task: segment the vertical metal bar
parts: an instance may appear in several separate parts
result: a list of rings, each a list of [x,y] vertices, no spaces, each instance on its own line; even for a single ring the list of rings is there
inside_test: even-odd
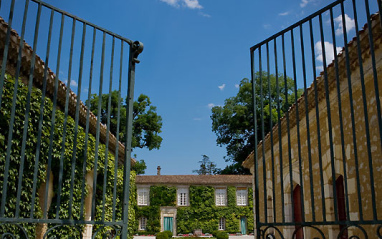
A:
[[[312,221],[314,222],[316,221],[315,216],[315,207],[314,196],[313,177],[313,173],[311,151],[310,131],[309,114],[308,92],[307,89],[306,69],[305,58],[305,51],[303,33],[302,25],[300,25],[300,29],[301,49],[301,56],[302,62],[303,78],[304,88],[305,110],[305,116],[306,120],[307,138],[308,155],[309,169],[310,191],[310,196],[312,215]]]
[[[75,173],[77,153],[77,137],[78,133],[79,115],[80,106],[81,92],[82,82],[83,66],[83,62],[85,47],[86,25],[84,22],[83,24],[82,41],[80,55],[80,59],[79,74],[78,78],[77,95],[76,109],[75,118],[75,124],[74,133],[72,158],[71,171],[70,196],[69,194],[69,205],[70,205],[68,213],[69,215],[69,219],[72,219],[72,212],[73,196]],[[81,204],[81,209],[83,206],[83,204]]]
[[[293,173],[292,166],[291,149],[290,128],[289,110],[288,93],[288,86],[286,69],[287,69],[286,63],[285,52],[285,34],[282,34],[282,42],[283,62],[283,72],[284,81],[285,105],[283,106],[285,111],[287,124],[287,130],[288,150],[289,166],[290,186],[290,195],[289,195],[291,200],[292,212],[294,212],[294,203],[293,192],[294,188],[293,185]],[[296,221],[295,220],[294,213],[292,213],[292,222]]]
[[[112,217],[113,223],[116,219],[116,209],[117,189],[118,168],[119,156],[119,141],[120,121],[120,111],[121,105],[120,101],[121,97],[121,93],[123,66],[123,49],[124,43],[122,40],[121,43],[120,64],[119,75],[119,81],[118,96],[118,100],[117,121],[116,140],[117,142],[115,152],[115,166],[114,171],[115,179],[114,177],[113,197],[113,204],[112,209],[113,207],[113,213]]]
[[[7,61],[9,48],[11,30],[12,28],[14,10],[15,0],[12,0],[10,8],[10,11],[8,21],[8,27],[6,36],[2,62],[0,80],[0,108],[1,110],[2,97],[3,87]],[[26,15],[25,12],[27,12],[27,8],[25,8],[24,15],[23,28],[23,30],[25,26],[24,23],[26,19]],[[26,0],[26,5],[24,6],[28,7],[29,1],[30,0]],[[20,46],[23,39],[23,33],[21,39],[20,44]],[[2,211],[1,209],[0,212],[0,216],[3,216]],[[2,200],[2,202],[2,207],[4,204]]]
[[[281,201],[281,205],[284,205],[285,200],[284,199],[284,190],[283,169],[283,159],[282,142],[281,121],[281,113],[280,96],[279,77],[278,68],[277,47],[277,41],[276,37],[274,40],[275,56],[275,64],[276,78],[277,104],[278,124],[278,128],[279,148],[279,153],[280,169],[280,173]],[[286,211],[282,210],[282,222],[285,223],[285,212]]]
[[[55,79],[54,88],[53,103],[52,116],[52,120],[50,134],[50,142],[48,156],[48,162],[51,161],[53,150],[53,142],[56,117],[57,103],[57,98],[59,82],[58,74],[59,74],[61,57],[62,41],[63,37],[64,21],[64,14],[62,14],[61,17],[61,23],[60,34],[58,51],[57,60],[57,65],[56,69],[57,73]],[[60,218],[59,217],[60,202],[61,196],[62,182],[63,166],[63,162],[64,161],[60,160],[60,169],[58,177],[59,177],[58,182],[58,192],[56,212],[56,219]]]
[[[352,126],[352,130],[354,154],[355,161],[356,161],[358,156],[357,151],[357,140],[355,130],[355,119],[354,115],[353,96],[352,90],[350,61],[349,51],[347,43],[348,41],[347,37],[346,22],[345,16],[344,5],[345,4],[341,3],[341,10],[343,29],[344,45],[345,53],[346,69],[346,73],[348,81],[349,102],[350,106],[350,111]],[[346,166],[346,161],[351,159],[344,157],[343,161],[344,169],[345,192],[346,198],[346,215],[349,217],[346,219],[350,220],[349,216],[350,210],[350,204],[348,195],[348,180]],[[356,189],[359,190],[359,188]]]
[[[319,110],[318,103],[319,105],[318,96],[318,89],[317,82],[315,57],[314,42],[314,36],[313,32],[312,19],[309,19],[309,24],[311,40],[312,62],[312,64],[314,83],[315,103],[316,115],[317,130],[318,152],[319,165],[320,175],[321,193],[322,209],[323,221],[326,221],[326,211],[325,198],[324,187],[322,162],[321,141],[320,125],[319,118],[320,120],[319,114]]]
[[[81,205],[84,205],[85,195],[85,190],[86,184],[85,186],[86,181],[87,171],[87,156],[88,146],[89,132],[89,128],[90,106],[92,86],[93,74],[94,56],[95,46],[96,34],[96,30],[97,29],[93,28],[93,32],[92,49],[91,53],[90,72],[89,79],[88,94],[88,98],[86,102],[87,111],[86,114],[86,129],[85,136],[84,149],[85,147],[84,154],[83,171],[83,175],[84,179],[82,184]],[[83,218],[84,210],[83,206],[82,208],[81,206],[80,217],[81,218]]]
[[[356,31],[357,48],[359,65],[360,72],[361,86],[362,91],[363,105],[365,121],[365,128],[367,147],[368,157],[370,163],[372,160],[371,150],[370,139],[369,123],[367,105],[366,99],[364,73],[362,57],[362,53],[358,26],[357,13],[355,0],[353,0],[353,5],[354,19]],[[358,172],[359,167],[358,160],[356,161],[357,183],[357,187],[359,184],[359,189],[358,193],[359,199],[359,203],[360,221],[363,221],[363,213],[361,195],[360,187],[359,174],[359,170]],[[372,202],[375,203],[375,201]]]
[[[123,223],[122,234],[122,238],[127,238],[128,234],[128,213],[129,209],[130,181],[131,158],[132,136],[133,107],[134,99],[135,70],[135,64],[139,61],[136,59],[143,49],[143,44],[138,42],[134,42],[130,47],[128,79],[127,105],[126,111],[127,115],[126,120],[126,134],[125,138],[126,140],[125,151],[124,168],[123,202],[123,210],[122,219]]]
[[[341,92],[340,88],[339,69],[338,65],[338,61],[335,32],[333,12],[333,10],[331,7],[330,12],[330,16],[332,35],[333,46],[334,56],[335,69],[336,77],[337,95],[338,99],[338,106],[340,127],[340,131],[342,155],[342,161],[345,162],[345,152],[344,133],[343,126],[342,107]],[[334,199],[335,203],[335,207],[336,221],[338,221],[339,220],[338,215],[338,210],[339,210],[336,198],[337,198],[333,189],[333,195],[335,195]],[[333,181],[333,185],[336,185],[336,178],[333,178],[332,183]],[[346,171],[346,163],[344,166],[344,171]],[[347,182],[346,184],[346,189],[347,187]]]
[[[300,193],[301,201],[301,208],[302,222],[305,222],[305,214],[304,195],[304,185],[303,180],[302,163],[301,150],[300,129],[300,124],[299,126],[300,119],[299,114],[298,95],[297,85],[296,64],[296,59],[295,48],[294,37],[293,28],[291,31],[292,58],[294,83],[294,88],[296,116],[296,126],[297,134],[298,154],[299,168],[300,180],[301,188]]]
[[[60,174],[62,174],[64,157],[65,150],[66,132],[68,117],[69,109],[68,111],[69,103],[69,97],[71,78],[72,66],[73,52],[74,42],[75,30],[76,20],[73,18],[71,37],[71,45],[70,50],[69,63],[68,76],[66,93],[65,108],[65,112],[63,128],[63,132],[61,148],[60,163]],[[46,186],[45,195],[44,208],[46,209],[48,186],[50,178],[50,172],[51,162],[48,162],[48,170],[47,172],[48,178]],[[68,215],[70,216],[71,214],[72,206],[73,205],[69,204],[69,211]],[[72,194],[74,190],[70,190],[70,194]],[[60,206],[58,203],[57,207],[57,211]],[[58,183],[62,184],[62,181]],[[63,185],[59,185],[60,188]]]
[[[274,160],[273,139],[273,130],[272,113],[273,107],[272,105],[273,101],[271,91],[270,76],[270,72],[269,51],[269,44],[267,41],[266,45],[267,55],[267,69],[268,75],[267,73],[268,87],[269,107],[269,111],[270,117],[269,121],[270,137],[271,152],[272,174],[272,193],[273,213],[273,222],[275,222],[276,214],[276,209],[275,200],[276,196],[275,191],[275,164]]]
[[[322,20],[322,16],[321,14],[319,15],[320,31],[321,39],[322,53],[324,72],[324,80],[325,88],[326,104],[328,125],[329,141],[330,158],[332,175],[333,187],[333,194],[334,198],[336,194],[335,173],[335,163],[334,159],[333,140],[332,124],[330,106],[330,96],[327,70],[326,53],[324,37],[323,25]],[[338,212],[337,200],[334,200],[334,205],[335,219],[337,222],[338,218],[338,215],[337,210]]]
[[[260,95],[261,116],[261,136],[262,146],[263,176],[263,196],[265,212],[264,213],[265,218],[264,222],[267,222],[267,200],[266,181],[266,170],[265,149],[265,145],[264,137],[265,139],[264,122],[264,105],[263,98],[264,100],[263,89],[263,81],[262,60],[262,55],[261,48],[260,46],[258,50],[259,54],[259,65]]]
[[[18,80],[20,72],[21,62],[21,57],[24,45],[23,42],[25,31],[26,22],[28,9],[29,3],[29,1],[26,1],[25,4],[23,20],[22,26],[22,30],[20,39],[19,52],[17,60],[16,72],[15,77],[15,88],[19,87],[18,86]],[[19,204],[17,204],[16,207],[16,216],[17,218],[19,214],[18,210],[19,208]],[[20,178],[22,178],[22,177],[23,168],[20,168],[19,176],[20,175],[21,175]],[[19,179],[18,189],[21,188],[20,183],[21,181],[22,183],[22,179],[20,181]],[[0,97],[0,108],[1,106],[1,95]],[[8,26],[8,31],[10,28],[10,26]],[[19,200],[17,200],[17,203],[19,203]],[[2,92],[2,88],[0,93],[1,94]],[[8,43],[9,45],[9,40]],[[4,189],[4,184],[3,187]]]
[[[376,66],[376,63],[374,47],[374,43],[372,31],[372,25],[369,6],[368,0],[365,0],[365,6],[367,17],[368,28],[369,42],[370,50],[370,54],[372,61],[373,76],[375,93],[375,97],[376,99],[380,99],[379,90],[379,85]],[[377,210],[375,192],[374,180],[373,163],[371,156],[370,147],[369,149],[369,164],[370,182],[373,210],[373,220],[377,220],[378,216],[377,215]],[[382,139],[382,126],[381,109],[380,100],[376,100],[377,116],[379,128],[379,133],[380,139],[381,139]],[[382,140],[381,140],[380,141],[381,146],[382,148]]]
[[[380,19],[380,24],[382,28],[382,17],[381,13],[382,11],[382,1],[381,0],[377,0],[378,8],[379,15]]]
[[[14,89],[11,113],[11,117],[9,126],[9,130],[7,148],[5,167],[4,174],[3,189],[2,202],[0,212],[0,216],[3,216],[5,211],[5,203],[7,195],[7,185],[9,174],[9,168],[11,153],[13,133],[15,117],[16,110],[18,77],[15,80],[15,85]],[[29,119],[30,103],[31,93],[31,89],[33,82],[33,77],[35,62],[36,51],[37,49],[38,33],[40,21],[41,9],[41,3],[38,8],[37,17],[35,25],[34,39],[32,56],[30,70],[28,90],[27,97],[25,117],[24,124],[23,134],[22,149],[22,153],[26,154],[25,153],[25,148],[27,129]],[[23,159],[25,155],[21,154],[21,167],[24,167],[24,161]]]
[[[108,104],[107,121],[107,132],[110,132],[110,117],[111,112],[112,88],[113,70],[114,58],[115,38],[114,36],[113,38],[112,44],[111,61],[110,71],[109,90]],[[107,183],[108,163],[108,157],[109,133],[107,133],[106,138],[105,160],[104,176],[103,187],[103,200],[102,221],[104,221],[105,217],[105,212],[106,196],[105,198],[106,192]]]
[[[39,162],[39,155],[41,143],[42,128],[43,120],[43,116],[45,101],[47,82],[47,78],[49,62],[50,49],[52,29],[54,12],[52,9],[50,19],[47,45],[46,52],[45,66],[44,71],[43,85],[41,101],[40,108],[40,112],[38,128],[38,133],[36,147],[36,155],[35,160]],[[22,183],[24,167],[25,154],[26,140],[28,125],[27,125],[29,120],[25,120],[24,129],[24,134],[25,138],[23,137],[22,149],[21,154],[21,164],[19,172],[19,178],[17,191],[16,210],[16,217],[19,217],[19,206],[21,194]],[[33,72],[31,72],[31,76],[33,77]],[[29,97],[30,99],[30,94]],[[29,114],[28,117],[29,119]]]
[[[100,75],[99,92],[98,107],[97,112],[98,112],[97,116],[96,137],[95,155],[94,166],[93,188],[92,203],[92,210],[91,217],[94,221],[95,220],[96,212],[96,193],[97,181],[98,159],[98,153],[100,137],[100,126],[101,120],[100,122],[101,114],[100,116],[102,102],[102,98],[103,76],[104,69],[105,47],[105,42],[106,34],[104,31],[103,33],[102,51],[101,60]]]
[[[254,121],[255,142],[254,151],[254,176],[255,186],[254,190],[255,200],[255,237],[258,239],[260,239],[260,219],[259,215],[260,211],[259,204],[259,195],[258,162],[258,158],[257,145],[258,141],[257,130],[257,111],[256,88],[255,83],[256,85],[255,74],[255,66],[254,53],[255,52],[251,51],[251,70],[252,92],[253,109]]]
[[[73,52],[75,34],[76,20],[77,19],[73,18],[71,38],[71,43],[69,61],[68,77],[67,82],[66,96],[65,105],[65,112],[63,130],[62,144],[61,153],[61,160],[64,160],[65,145],[66,137],[66,133],[67,123],[69,115],[69,102],[70,98],[69,97],[71,90],[70,91],[71,79],[72,68]],[[69,204],[69,212],[68,214],[70,217],[72,209],[72,204]],[[73,190],[71,187],[70,194],[70,195],[73,194]],[[75,147],[73,144],[73,148]]]

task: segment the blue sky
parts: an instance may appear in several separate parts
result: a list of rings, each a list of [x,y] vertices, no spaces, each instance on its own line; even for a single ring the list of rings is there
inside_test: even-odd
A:
[[[156,167],[160,164],[163,174],[191,174],[193,169],[198,169],[198,161],[202,159],[202,154],[208,155],[221,169],[227,165],[223,158],[226,154],[225,149],[216,145],[216,136],[211,130],[211,106],[223,105],[226,98],[236,95],[241,78],[250,78],[250,47],[332,2],[325,0],[275,0],[271,1],[259,0],[115,0],[111,1],[91,0],[47,0],[48,3],[61,9],[127,38],[144,42],[145,50],[139,57],[141,61],[136,70],[135,97],[142,93],[148,95],[163,119],[162,137],[163,141],[160,150],[144,150],[136,149],[133,153],[137,154],[137,159],[145,159],[147,166],[146,175],[156,174]],[[2,17],[6,12],[7,0],[1,10]],[[14,17],[21,19],[21,15],[16,12]],[[18,4],[24,0],[17,0]]]

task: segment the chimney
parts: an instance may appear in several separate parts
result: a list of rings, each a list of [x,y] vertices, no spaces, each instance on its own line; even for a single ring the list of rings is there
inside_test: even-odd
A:
[[[159,165],[157,168],[157,175],[162,175],[160,174],[161,168]]]

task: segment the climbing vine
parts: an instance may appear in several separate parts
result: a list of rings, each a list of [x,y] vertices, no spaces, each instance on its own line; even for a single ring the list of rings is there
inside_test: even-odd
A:
[[[152,235],[160,231],[161,228],[160,223],[160,206],[176,206],[176,187],[158,186],[150,186],[150,206],[143,206],[137,207],[136,216],[136,220],[140,220],[138,219],[142,217],[148,218],[147,219],[146,231],[138,231],[138,234],[147,235]]]
[[[186,207],[177,207],[177,215],[176,222],[178,234],[186,234],[191,233],[196,229],[201,229],[205,233],[211,233],[218,230],[218,223],[220,218],[223,217],[226,219],[226,231],[230,233],[236,233],[240,232],[240,217],[247,217],[247,228],[249,232],[253,230],[253,202],[252,189],[248,188],[248,206],[236,206],[236,187],[231,186],[227,187],[227,206],[215,206],[215,188],[210,186],[189,186],[190,206]],[[137,220],[141,217],[147,218],[146,231],[138,231],[138,234],[154,234],[160,231],[160,206],[176,206],[176,188],[164,186],[150,186],[150,206],[142,206],[137,208]]]
[[[220,218],[222,217],[226,219],[226,232],[231,233],[236,233],[240,232],[240,217],[247,217],[248,231],[253,231],[253,204],[249,200],[249,206],[236,206],[236,187],[231,186],[227,187],[227,206],[215,206],[215,188],[208,186],[190,186],[190,207],[178,208],[177,215],[177,233],[181,233],[183,234],[192,232],[196,229],[201,229],[205,233],[211,233],[218,230],[218,223]],[[248,197],[251,198],[252,191],[250,188]]]
[[[42,91],[34,87],[28,93],[28,87],[20,81],[15,81],[12,76],[6,75],[4,83],[0,113],[0,192],[4,191],[3,187],[12,105],[15,104],[15,115],[12,134],[12,143],[9,160],[9,167],[4,218],[12,218],[17,217],[24,218],[42,218],[44,203],[40,201],[39,195],[45,192],[45,183],[48,172],[53,183],[53,197],[47,214],[48,218],[70,219],[84,221],[86,212],[84,206],[84,200],[92,189],[85,186],[84,182],[86,174],[95,168],[96,139],[93,135],[85,133],[85,129],[79,126],[76,131],[74,119],[69,116],[65,118],[65,113],[58,109],[53,113],[53,102],[48,98],[42,99]],[[98,181],[94,190],[96,202],[95,221],[120,221],[122,216],[122,198],[123,172],[121,168],[115,165],[115,161],[112,152],[107,152],[106,145],[99,143],[98,148],[98,157],[96,177]],[[50,231],[48,236],[61,235],[77,235],[82,232],[84,225],[76,227],[70,226],[62,226]],[[40,224],[22,224],[28,234],[33,237],[39,233]],[[131,208],[134,208],[135,198],[135,174],[131,174],[130,200]],[[23,133],[26,108],[30,108],[27,129],[27,137],[23,138]],[[135,219],[134,210],[129,210],[129,226],[135,229],[137,223]],[[18,179],[22,179],[20,199],[17,198]],[[13,229],[3,225],[0,229],[0,235]],[[18,88],[15,102],[13,102],[13,93],[16,83]],[[97,237],[101,238],[103,232],[111,229],[101,228]],[[41,105],[43,109],[41,129],[39,127]],[[30,106],[26,105],[28,97],[30,93]],[[117,191],[114,193],[114,181],[117,185]],[[114,202],[118,210],[112,211]],[[52,170],[47,171],[49,162]],[[24,140],[25,146],[25,151],[22,150]],[[65,142],[62,141],[65,132]],[[41,139],[37,136],[41,133]],[[84,146],[87,139],[87,147]],[[23,174],[19,175],[21,169]],[[99,228],[95,227],[93,232]],[[55,120],[53,125],[53,116]],[[51,227],[55,225],[47,225]]]

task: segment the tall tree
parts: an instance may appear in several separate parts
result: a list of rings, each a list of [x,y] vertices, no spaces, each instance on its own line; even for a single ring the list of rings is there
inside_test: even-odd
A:
[[[141,94],[133,105],[133,131],[132,148],[147,148],[150,150],[155,149],[159,149],[163,138],[160,136],[162,125],[162,117],[156,113],[156,107],[152,105],[149,97],[143,94]],[[118,91],[111,91],[110,126],[110,130],[115,136],[117,132],[118,118],[118,107],[120,107],[120,118],[119,131],[120,141],[124,143],[125,139],[126,121],[126,103],[119,96]],[[108,118],[109,94],[103,94],[101,97],[101,107],[100,116],[102,124],[106,124]],[[99,98],[97,94],[93,94],[90,100],[90,109],[97,117],[98,113],[98,106]]]
[[[241,165],[257,144],[255,141],[255,133],[259,134],[257,139],[261,139],[262,130],[261,129],[261,117],[257,117],[257,123],[258,127],[256,131],[254,129],[254,123],[252,91],[252,83],[245,77],[240,83],[239,91],[237,95],[226,99],[223,106],[216,106],[212,108],[212,113],[211,117],[212,123],[212,130],[217,136],[217,144],[220,146],[226,146],[227,154],[225,161],[233,163],[222,170],[220,174],[249,174],[249,171]],[[268,86],[268,76],[266,72],[261,73],[257,72],[254,78],[256,82],[255,92],[257,104],[256,111],[258,116],[261,115],[261,111],[264,110],[264,131],[266,135],[270,130],[270,117],[272,114],[272,127],[277,123],[279,110],[281,118],[294,101],[294,80],[288,77],[284,81],[284,77],[281,73],[277,77],[270,74]],[[261,107],[260,94],[262,90],[262,95],[263,107]],[[297,90],[298,97],[302,94],[302,90]]]
[[[215,163],[211,161],[207,155],[202,155],[202,159],[203,160],[199,161],[200,167],[198,170],[194,170],[191,172],[201,175],[212,175],[217,174],[219,173],[221,169],[217,168]]]

